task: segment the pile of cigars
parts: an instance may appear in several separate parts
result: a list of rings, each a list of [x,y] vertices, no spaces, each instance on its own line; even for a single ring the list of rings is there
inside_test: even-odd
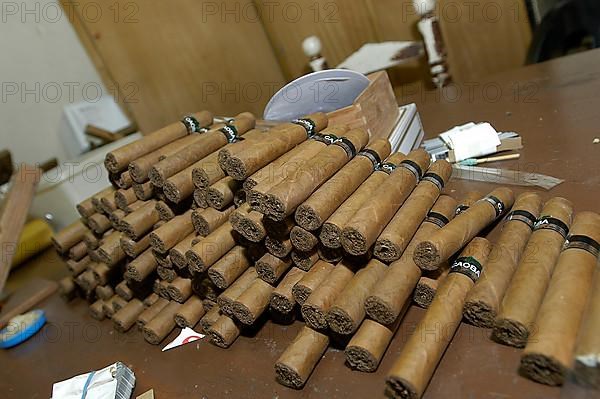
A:
[[[420,398],[462,320],[491,330],[493,340],[524,349],[519,371],[532,380],[560,386],[573,368],[589,382],[598,382],[598,367],[600,315],[600,277],[594,279],[600,238],[600,216],[587,211],[574,216],[571,202],[557,197],[543,203],[538,193],[527,192],[515,198],[511,190],[501,186],[485,196],[474,192],[458,201],[442,192],[453,170],[446,161],[431,162],[425,150],[392,154],[387,140],[371,140],[364,130],[328,125],[327,115],[319,113],[266,129],[256,129],[255,117],[247,112],[217,123],[211,113],[203,110],[107,154],[105,164],[112,186],[76,206],[82,218],[53,237],[58,252],[66,257],[71,276],[61,281],[61,292],[67,299],[78,295],[88,300],[93,318],[111,318],[117,331],[126,331],[136,325],[149,343],[158,344],[177,326],[201,329],[216,346],[227,348],[266,317],[288,321],[298,317],[306,324],[275,364],[275,376],[282,385],[301,389],[330,344],[343,342],[348,365],[361,372],[375,372],[412,301],[428,310],[388,374],[385,391],[391,397]],[[495,244],[479,236],[496,222],[503,225]]]

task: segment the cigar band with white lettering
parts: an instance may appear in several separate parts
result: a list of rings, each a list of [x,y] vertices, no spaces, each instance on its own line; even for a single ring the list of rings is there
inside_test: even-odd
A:
[[[430,211],[432,212],[429,212],[425,220],[427,222],[432,223],[440,227],[441,228],[448,224],[449,222],[448,218],[442,214],[436,212]]]
[[[365,149],[363,150],[356,155],[359,156],[363,156],[369,159],[373,165],[373,170],[377,170],[381,162],[381,159],[379,155],[373,150],[369,149]]]
[[[444,183],[445,185],[443,178],[436,174],[432,172],[428,172],[423,176],[422,181],[428,181],[432,183],[437,186],[437,188],[441,191],[444,187]]]
[[[541,216],[536,222],[534,227],[534,231],[542,229],[547,229],[555,231],[561,235],[565,240],[569,231],[569,227],[565,223],[558,219],[550,216]]]
[[[328,145],[335,143],[337,139],[338,141],[338,137],[332,134],[322,134],[316,133],[318,134],[313,135],[310,139],[324,143]]]
[[[224,134],[228,142],[231,143],[238,141],[239,138],[237,129],[232,125],[227,125],[219,129],[220,132]]]
[[[344,149],[349,159],[350,158],[351,159],[355,157],[357,153],[357,151],[354,145],[351,141],[344,137],[341,137],[332,144],[339,146]]]
[[[316,134],[316,124],[311,119],[305,118],[299,118],[301,119],[296,119],[291,121],[291,123],[299,125],[303,127],[306,131],[307,135],[309,138]]]
[[[597,258],[600,256],[600,243],[591,238],[587,236],[581,235],[569,235],[566,240],[563,246],[563,250],[571,249],[575,248],[584,250],[588,252]]]
[[[463,213],[469,209],[470,207],[470,206],[463,204],[459,205],[458,205],[455,211],[455,216],[457,216]]]
[[[405,168],[411,172],[415,177],[417,182],[419,182],[421,178],[422,174],[422,170],[418,164],[410,160],[405,160],[401,162],[400,166]]]
[[[459,273],[468,276],[473,282],[477,282],[480,277],[483,267],[480,262],[473,257],[469,256],[470,257],[460,257],[456,259],[453,263],[450,268],[449,273]]]
[[[533,230],[537,220],[535,216],[531,213],[525,210],[514,210],[508,214],[505,221],[519,221],[524,223],[528,226]]]
[[[392,173],[397,167],[399,165],[394,164],[390,162],[381,163],[377,170],[380,171],[382,171],[388,174],[388,175]]]
[[[496,217],[499,217],[503,212],[504,214],[505,206],[504,204],[501,200],[494,196],[490,195],[489,195],[480,200],[481,201],[485,201],[491,204],[494,208],[496,215]]]
[[[203,133],[207,131],[207,129],[203,128],[200,124],[197,119],[192,116],[185,116],[181,121],[184,125],[185,126],[188,133],[188,134],[195,133]]]

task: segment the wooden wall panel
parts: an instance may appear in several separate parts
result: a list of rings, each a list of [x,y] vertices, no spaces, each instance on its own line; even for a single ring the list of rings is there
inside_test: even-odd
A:
[[[217,114],[228,115],[248,110],[259,116],[273,92],[284,84],[283,75],[260,20],[245,17],[241,10],[253,5],[251,0],[236,0],[239,12],[225,14],[224,2],[204,2],[192,0],[165,1],[153,0],[118,2],[111,0],[75,0],[68,6],[75,10],[95,51],[95,57],[101,57],[101,63],[108,71],[142,130],[149,132],[175,120],[186,113],[208,108]],[[207,4],[215,8],[207,8]]]

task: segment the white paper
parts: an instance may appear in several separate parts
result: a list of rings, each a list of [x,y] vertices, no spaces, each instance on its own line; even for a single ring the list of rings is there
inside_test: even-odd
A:
[[[497,132],[488,122],[476,124],[470,123],[455,127],[439,135],[444,141],[454,152],[456,162],[466,159],[491,154],[496,152],[498,147],[501,143]]]
[[[114,375],[116,372],[116,364],[113,364],[103,369],[95,372],[88,385],[86,399],[114,399],[116,394],[117,385],[117,381]],[[54,383],[52,393],[52,399],[81,399],[86,382],[91,373],[86,373],[61,382]]]
[[[186,328],[182,329],[181,333],[170,343],[165,346],[162,350],[163,352],[182,345],[196,341],[205,337],[205,335],[199,333],[190,328]]]

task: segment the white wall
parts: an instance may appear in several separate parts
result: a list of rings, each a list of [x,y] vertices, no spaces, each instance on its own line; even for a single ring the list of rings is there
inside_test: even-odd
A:
[[[63,106],[69,103],[96,99],[98,87],[104,90],[99,76],[79,40],[69,21],[67,13],[62,11],[57,1],[50,0],[0,1],[0,149],[7,148],[12,152],[14,162],[42,162],[56,156],[61,163],[68,159],[59,134],[65,122],[61,121]]]

